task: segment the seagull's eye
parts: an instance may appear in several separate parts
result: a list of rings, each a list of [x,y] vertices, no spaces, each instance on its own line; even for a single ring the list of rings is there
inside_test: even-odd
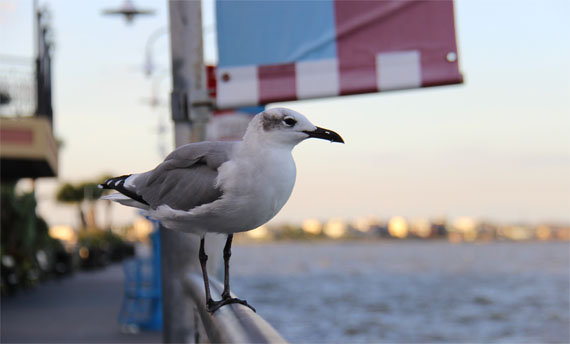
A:
[[[295,119],[291,118],[287,118],[283,120],[283,123],[286,125],[290,127],[294,126],[297,122]]]

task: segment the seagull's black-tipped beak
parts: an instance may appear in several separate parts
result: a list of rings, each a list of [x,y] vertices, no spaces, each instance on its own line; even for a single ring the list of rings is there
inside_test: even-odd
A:
[[[323,139],[328,140],[332,142],[337,142],[345,144],[344,143],[344,141],[341,136],[337,133],[331,130],[326,129],[319,127],[317,127],[317,129],[313,131],[302,131],[305,133],[310,137]]]

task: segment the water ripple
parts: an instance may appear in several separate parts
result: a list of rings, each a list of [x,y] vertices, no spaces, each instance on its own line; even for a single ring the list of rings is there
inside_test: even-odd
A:
[[[436,343],[450,342],[465,343],[480,342],[509,343],[569,343],[570,295],[568,244],[562,243],[498,243],[470,245],[455,245],[443,242],[431,243],[405,242],[378,242],[374,243],[281,243],[236,246],[232,258],[232,288],[238,295],[247,298],[272,325],[293,343],[328,343],[335,342],[366,343]]]

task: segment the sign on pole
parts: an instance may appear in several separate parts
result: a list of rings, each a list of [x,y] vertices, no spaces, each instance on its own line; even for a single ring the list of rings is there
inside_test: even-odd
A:
[[[459,71],[452,0],[426,1],[371,1],[363,0],[281,1],[237,1],[217,0],[216,6],[219,65],[216,72],[218,108],[258,105],[272,102],[393,90],[461,83],[462,77]]]

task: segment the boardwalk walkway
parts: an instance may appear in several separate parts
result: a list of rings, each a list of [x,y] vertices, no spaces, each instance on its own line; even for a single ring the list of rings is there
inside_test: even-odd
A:
[[[115,264],[104,269],[91,272],[77,272],[73,276],[46,282],[42,285],[32,290],[19,293],[12,297],[3,298],[1,304],[1,312],[0,343],[160,343],[162,338],[160,332],[141,332],[137,334],[130,334],[122,333],[117,318],[120,308],[123,290],[123,273],[121,264]]]

